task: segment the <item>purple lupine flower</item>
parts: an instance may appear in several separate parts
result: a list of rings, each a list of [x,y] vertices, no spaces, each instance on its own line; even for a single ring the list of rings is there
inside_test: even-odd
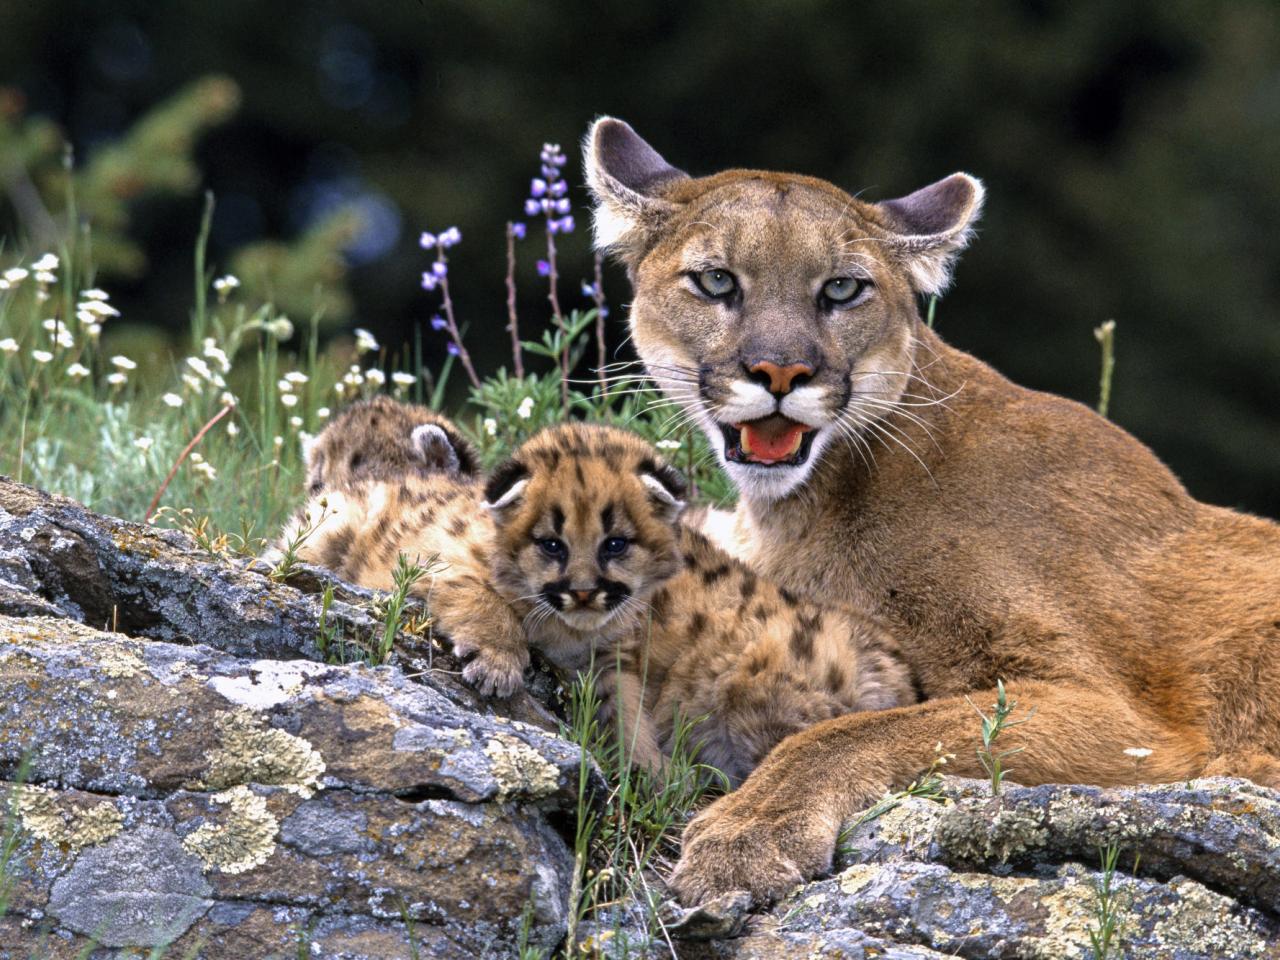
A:
[[[566,215],[558,221],[561,232],[568,233],[574,232],[575,224],[574,218],[570,215]]]
[[[583,296],[589,298],[594,297],[596,292],[594,284],[583,281],[581,285],[581,291]]]
[[[431,291],[435,290],[439,282],[439,277],[432,271],[423,272],[421,285],[424,290]]]
[[[550,265],[548,261],[544,260],[538,260],[536,265],[538,274],[545,277],[550,275]]]
[[[431,272],[438,278],[442,278],[446,276],[448,272],[448,268],[446,262],[436,261],[431,266]],[[440,244],[444,247],[443,237]]]
[[[526,238],[527,230],[525,223],[517,221],[511,224],[511,232],[514,237],[522,240]]]
[[[460,348],[456,342],[450,341],[447,346],[447,352],[454,357],[459,356],[460,352]]]
[[[460,242],[462,238],[460,231],[456,226],[451,226],[441,233],[437,239],[441,247],[446,248],[452,247]]]
[[[531,188],[530,195],[534,198],[540,198],[547,194],[548,189],[548,185],[547,181],[540,178],[534,178],[531,182]]]
[[[599,314],[602,317],[608,317],[610,312],[608,306],[601,306]]]
[[[533,199],[529,199],[525,201],[524,209],[526,216],[536,216],[542,212],[540,201]]]
[[[559,180],[550,185],[549,190],[553,197],[562,197],[567,193],[568,187],[567,181]]]
[[[421,235],[419,241],[420,246],[424,249],[432,249],[436,244],[438,238],[429,232],[424,231]]]
[[[544,163],[541,167],[541,171],[546,178],[554,178],[558,173],[558,169],[554,166]]]
[[[571,208],[571,203],[567,198],[563,198],[555,201],[555,208],[556,212],[563,215],[569,213]]]
[[[434,330],[439,331],[445,330],[447,327],[447,321],[441,315],[437,314],[432,317],[430,321],[430,325]]]

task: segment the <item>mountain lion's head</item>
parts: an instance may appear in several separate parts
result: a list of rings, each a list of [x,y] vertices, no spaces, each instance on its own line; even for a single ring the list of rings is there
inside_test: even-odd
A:
[[[604,117],[592,126],[585,144],[588,182],[596,198],[595,242],[625,263],[635,290],[629,323],[636,347],[650,375],[704,429],[735,485],[749,497],[771,501],[799,488],[831,442],[843,436],[852,441],[912,390],[913,332],[919,322],[918,298],[946,288],[953,258],[968,243],[983,200],[982,184],[960,172],[900,199],[875,204],[857,199],[823,180],[794,175],[736,169],[696,179],[672,167],[624,122]]]

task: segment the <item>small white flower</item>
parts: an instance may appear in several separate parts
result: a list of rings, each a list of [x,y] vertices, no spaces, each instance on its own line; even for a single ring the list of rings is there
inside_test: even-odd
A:
[[[302,427],[304,422],[302,418],[297,416],[290,417],[290,424],[293,428],[297,429]]]
[[[50,362],[53,358],[53,354],[47,351],[41,350],[32,350],[32,356],[37,362],[42,364]]]
[[[138,368],[136,362],[125,356],[121,355],[116,355],[111,358],[110,362],[119,369],[127,371]]]
[[[283,446],[284,440],[285,439],[281,436],[278,435],[273,438],[273,443],[274,447],[278,449]]]
[[[154,443],[153,438],[146,436],[142,436],[134,440],[134,445],[145,453],[150,450]]]
[[[85,331],[90,338],[96,340],[100,334],[102,328],[100,323],[91,323],[86,326]]]
[[[308,376],[300,371],[290,371],[284,375],[284,380],[285,380],[293,384],[302,384],[308,382]]]
[[[23,268],[15,267],[7,270],[2,274],[3,278],[13,285],[19,284],[29,276],[29,271]]]
[[[377,386],[381,386],[385,384],[386,380],[386,375],[381,369],[376,367],[370,369],[365,372],[365,377],[368,383]]]
[[[229,421],[227,425],[227,429],[226,431],[229,436],[237,436],[240,430],[234,421]]]
[[[69,330],[64,327],[57,332],[55,339],[55,343],[60,347],[66,349],[70,349],[75,346],[75,340]]]
[[[658,449],[667,450],[676,450],[680,449],[681,445],[680,441],[667,439],[663,440],[657,441],[655,445]]]
[[[207,479],[211,481],[216,479],[216,470],[212,465],[206,462],[193,464],[193,471],[203,475]]]
[[[326,407],[321,407],[316,412],[316,416],[320,419],[327,419],[331,413],[330,408]]]
[[[47,331],[52,332],[57,330],[59,326],[58,320],[53,318],[42,320],[41,327]]]
[[[282,404],[287,407],[291,408],[297,405],[299,398],[293,394],[283,394],[280,399]]]
[[[266,326],[267,331],[279,341],[287,341],[294,335],[294,327],[291,321],[286,317],[282,316],[276,318],[269,322]]]
[[[529,419],[532,415],[534,403],[532,397],[526,397],[521,402],[516,412],[519,417],[523,419]]]
[[[412,385],[417,382],[417,377],[411,374],[398,371],[392,374],[391,378],[394,384],[398,386],[405,387]]]
[[[1144,748],[1133,747],[1124,749],[1125,754],[1138,760],[1144,759],[1150,756],[1154,751],[1149,748]]]
[[[219,402],[224,406],[238,406],[238,399],[235,395],[228,391],[224,391],[219,398]]]
[[[368,352],[373,352],[379,350],[379,345],[374,337],[369,331],[362,328],[356,328],[354,331],[356,342],[355,346],[358,353],[362,354]]]
[[[118,310],[103,301],[95,300],[82,301],[77,306],[77,312],[98,318],[111,317],[118,317],[121,315]]]
[[[198,464],[204,461],[203,455],[197,451],[190,454],[189,458],[192,463]]]
[[[60,261],[58,257],[52,253],[46,253],[32,264],[32,268],[37,271],[53,271],[58,269]]]
[[[212,286],[216,293],[220,303],[225,303],[230,293],[241,286],[239,279],[233,275],[229,274],[214,280]]]
[[[38,284],[49,285],[56,283],[57,278],[55,274],[47,270],[38,270],[35,274],[35,278]]]
[[[212,380],[212,372],[205,360],[199,357],[192,356],[185,359],[188,367],[205,380]]]
[[[181,377],[182,381],[195,393],[199,393],[203,391],[204,382],[194,375],[185,373]]]
[[[182,406],[184,401],[180,395],[173,393],[166,393],[161,398],[163,403],[173,408],[178,408]]]
[[[89,376],[91,372],[88,368],[77,362],[71,364],[66,370],[66,375],[77,381]]]
[[[96,301],[105,301],[109,299],[109,294],[98,288],[92,288],[81,292],[80,296],[83,300]]]
[[[0,276],[0,291],[4,291],[10,289],[11,287],[10,281],[9,281],[2,276]]]
[[[338,397],[341,398],[345,395],[346,385],[343,381],[339,381],[334,384],[334,390]]]
[[[115,372],[108,375],[106,379],[107,383],[113,386],[121,386],[128,382],[127,375],[121,372]]]
[[[0,352],[11,354],[19,351],[19,344],[13,337],[7,337],[0,341]]]
[[[204,356],[217,362],[222,372],[229,372],[231,365],[228,355],[220,348],[215,345],[211,340],[207,340],[203,350]]]
[[[483,422],[484,430],[488,436],[493,437],[497,435],[497,423],[495,419],[491,418],[485,418]]]
[[[288,379],[282,379],[277,382],[278,391],[283,394],[292,392],[293,385]]]

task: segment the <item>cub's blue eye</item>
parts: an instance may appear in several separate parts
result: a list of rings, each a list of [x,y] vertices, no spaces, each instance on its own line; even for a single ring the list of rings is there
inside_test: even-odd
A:
[[[832,304],[843,304],[851,302],[869,285],[868,281],[856,278],[846,277],[839,277],[826,282],[822,289],[822,297]]]
[[[561,559],[567,556],[568,549],[564,542],[556,538],[546,538],[535,541],[537,545],[544,554],[550,558],[555,559]]]
[[[694,274],[695,281],[703,292],[710,297],[719,299],[730,296],[737,288],[737,282],[733,275],[724,269],[711,269]]]
[[[629,541],[621,537],[611,537],[604,540],[601,546],[601,554],[606,557],[617,558],[626,552],[629,546]]]

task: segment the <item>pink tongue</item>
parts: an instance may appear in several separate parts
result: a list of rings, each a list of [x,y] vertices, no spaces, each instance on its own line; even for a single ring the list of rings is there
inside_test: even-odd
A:
[[[750,459],[767,460],[781,460],[790,458],[796,451],[799,439],[807,428],[802,424],[790,424],[777,433],[766,432],[757,425],[743,424],[742,429],[744,441],[744,448],[749,447],[749,451],[744,450]]]

